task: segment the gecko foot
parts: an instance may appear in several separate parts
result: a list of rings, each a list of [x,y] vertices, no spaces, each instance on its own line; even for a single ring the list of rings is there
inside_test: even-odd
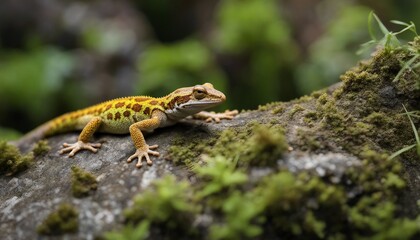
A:
[[[60,154],[67,153],[65,152],[70,152],[68,156],[71,157],[75,155],[78,151],[85,149],[89,150],[96,153],[98,149],[97,148],[101,147],[101,143],[86,143],[82,141],[77,141],[77,142],[72,144],[64,143],[63,145],[63,149],[59,151]]]
[[[203,119],[207,122],[211,122],[214,121],[217,123],[218,123],[223,119],[231,120],[232,119],[238,114],[238,110],[232,110],[234,111],[227,110],[226,111],[222,113],[210,112],[203,111],[196,114],[197,115],[192,116],[197,119]]]
[[[156,156],[160,156],[159,152],[151,150],[158,148],[158,145],[153,145],[151,146],[147,145],[143,148],[145,149],[137,149],[135,153],[128,158],[127,161],[129,163],[135,159],[136,158],[138,158],[138,163],[137,161],[136,167],[139,168],[142,166],[142,162],[143,156],[146,160],[148,165],[152,165],[153,162],[152,161],[149,156],[149,154]]]

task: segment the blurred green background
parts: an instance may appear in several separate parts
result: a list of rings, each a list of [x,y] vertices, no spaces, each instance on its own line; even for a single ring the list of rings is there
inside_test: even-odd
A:
[[[131,95],[142,95],[163,96],[177,88],[211,81],[219,89],[226,93],[228,100],[219,110],[227,108],[254,109],[259,105],[278,100],[286,101],[336,83],[340,74],[366,56],[355,55],[360,44],[369,40],[367,25],[368,14],[372,9],[386,23],[393,19],[420,24],[420,1],[400,0],[340,0],[176,0],[93,0],[89,1],[21,0],[2,0],[0,7],[0,139],[11,139],[62,113],[78,109],[112,98]]]

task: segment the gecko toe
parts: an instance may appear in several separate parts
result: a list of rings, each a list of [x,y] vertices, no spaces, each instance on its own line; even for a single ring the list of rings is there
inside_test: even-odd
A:
[[[148,154],[150,154],[154,156],[160,156],[160,153],[156,151],[148,150]]]

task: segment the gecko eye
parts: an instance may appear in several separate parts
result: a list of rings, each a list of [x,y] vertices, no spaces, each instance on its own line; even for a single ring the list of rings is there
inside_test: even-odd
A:
[[[196,99],[199,100],[203,99],[207,95],[207,91],[202,87],[196,86],[193,90],[193,94]]]

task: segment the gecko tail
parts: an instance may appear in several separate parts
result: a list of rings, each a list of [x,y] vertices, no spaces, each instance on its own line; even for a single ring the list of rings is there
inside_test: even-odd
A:
[[[39,126],[26,134],[19,139],[14,141],[10,141],[9,143],[17,147],[22,152],[28,152],[33,145],[34,144],[40,140],[46,137],[48,132],[50,131],[50,123],[48,122]]]

